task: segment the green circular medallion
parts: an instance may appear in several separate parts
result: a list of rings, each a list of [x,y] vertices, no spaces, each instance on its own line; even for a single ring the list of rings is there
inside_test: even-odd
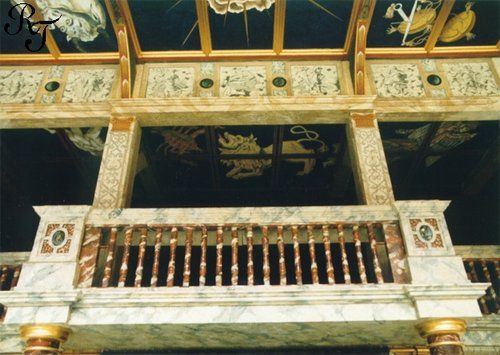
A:
[[[284,87],[287,83],[286,79],[282,77],[277,77],[273,79],[272,84],[277,87]]]
[[[214,83],[212,79],[207,78],[200,80],[200,86],[203,88],[207,89],[212,87]]]
[[[60,87],[60,83],[56,81],[49,81],[51,82],[47,82],[45,86],[46,91],[52,92],[56,90]]]
[[[432,74],[427,77],[427,79],[428,83],[434,86],[436,86],[440,85],[442,81],[440,77],[438,75]]]
[[[60,230],[59,230],[55,232],[54,232],[51,238],[51,241],[54,246],[59,246],[63,244],[66,238],[66,235],[64,231]]]

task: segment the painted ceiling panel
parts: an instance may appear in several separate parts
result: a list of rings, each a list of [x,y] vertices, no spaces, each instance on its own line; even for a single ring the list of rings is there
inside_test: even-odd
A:
[[[231,10],[227,11],[226,1],[217,0],[209,1],[209,16],[212,46],[214,50],[237,49],[271,49],[273,40],[274,5],[270,2],[264,2],[269,6],[268,10],[264,5],[262,8],[253,8],[236,12],[240,9]],[[224,6],[216,6],[211,4],[220,4]]]
[[[404,22],[404,17],[410,18],[415,1],[411,0],[403,0],[396,3],[392,0],[378,0],[376,4],[372,19],[368,36],[367,47],[401,47],[407,26]],[[407,36],[405,40],[405,46],[418,47],[423,47],[430,33],[441,8],[443,0],[432,0],[424,2],[419,1],[415,10],[415,14]]]
[[[141,47],[143,51],[187,50],[200,50],[200,40],[197,21],[195,2],[188,0],[181,1],[175,0],[150,0],[146,1],[138,0],[129,0],[128,2]]]
[[[85,2],[64,2],[50,1],[36,2],[45,19],[54,19],[61,16],[59,20],[55,24],[55,28],[51,30],[59,48],[62,53],[82,53],[113,52],[117,52],[117,44],[114,30],[103,0],[94,0]]]
[[[343,48],[351,13],[353,3],[349,1],[303,0],[293,0],[287,1],[286,10],[284,49],[321,48]]]
[[[500,35],[500,29],[497,21],[491,21],[491,14],[500,14],[500,2],[497,0],[481,0],[475,1],[457,0],[454,5],[448,18],[436,46],[466,46],[489,45],[496,45]]]

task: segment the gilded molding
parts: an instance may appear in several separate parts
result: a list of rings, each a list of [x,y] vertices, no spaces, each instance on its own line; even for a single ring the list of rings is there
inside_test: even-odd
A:
[[[463,319],[455,318],[450,318],[446,319],[435,319],[427,320],[421,323],[416,326],[419,333],[421,337],[427,338],[429,336],[439,334],[453,334],[464,335],[466,328],[466,323]]]

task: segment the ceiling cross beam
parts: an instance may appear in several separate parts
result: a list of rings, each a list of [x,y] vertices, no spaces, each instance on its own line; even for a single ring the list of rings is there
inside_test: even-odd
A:
[[[196,0],[196,10],[198,22],[199,33],[200,37],[201,49],[205,56],[209,56],[212,51],[211,35],[209,19],[208,10],[208,0]]]
[[[448,0],[444,1],[437,18],[435,21],[430,34],[426,42],[425,47],[426,52],[431,52],[434,48],[450,14],[456,0]]]
[[[273,50],[276,55],[279,55],[283,51],[284,43],[285,20],[286,8],[286,0],[276,0],[275,5],[274,19],[273,36]]]

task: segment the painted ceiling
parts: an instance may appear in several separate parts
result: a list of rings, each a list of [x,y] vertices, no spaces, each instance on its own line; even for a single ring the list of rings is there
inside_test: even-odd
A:
[[[37,0],[27,1],[33,9],[25,9],[20,0],[1,0],[0,7],[2,30],[0,34],[0,60],[8,60],[10,55],[29,56],[28,60],[47,59],[47,53],[54,57],[79,59],[87,57],[93,61],[118,59],[117,44],[114,28],[118,23],[124,23],[128,30],[132,46],[138,61],[216,56],[260,56],[321,54],[345,59],[352,48],[357,18],[366,18],[370,23],[367,44],[367,57],[377,57],[386,54],[403,57],[425,48],[425,53],[437,53],[451,46],[455,54],[464,54],[486,50],[498,50],[499,27],[490,25],[498,22],[500,1],[492,0],[467,1],[463,0],[403,0],[397,3],[390,0],[369,1],[297,0],[146,0],[69,0],[64,2],[55,0]],[[26,16],[34,12],[31,21],[56,21],[48,27],[46,44],[39,50],[31,52],[26,49],[26,40],[32,40],[30,49],[41,48],[41,36],[30,34],[27,28],[18,30],[19,15]]]

